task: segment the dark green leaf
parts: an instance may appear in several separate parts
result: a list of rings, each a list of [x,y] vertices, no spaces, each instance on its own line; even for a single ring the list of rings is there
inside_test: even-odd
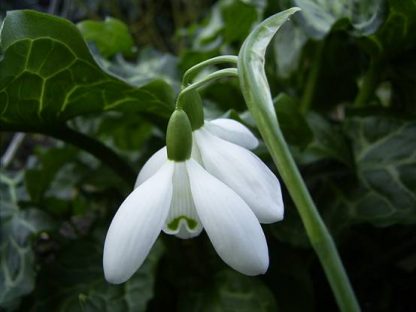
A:
[[[133,151],[135,155],[139,154],[141,148],[146,140],[152,136],[154,128],[151,124],[139,116],[134,115],[122,116],[124,115],[106,115],[102,120],[97,131],[101,137],[108,141],[110,140],[113,145],[122,150],[128,150]]]
[[[54,263],[41,272],[41,287],[39,293],[39,303],[36,307],[36,311],[47,311],[72,312],[76,311],[91,312],[137,312],[146,311],[147,302],[152,298],[156,267],[164,249],[160,242],[156,243],[146,261],[136,273],[124,285],[112,285],[105,281],[102,266],[102,245],[89,241],[75,241],[63,249]],[[59,275],[59,279],[50,278]]]
[[[108,110],[139,111],[152,113],[167,117],[171,111],[173,103],[173,96],[171,88],[163,81],[155,80],[140,88],[135,88],[120,80],[103,72],[93,59],[77,28],[67,20],[33,11],[10,11],[6,17],[3,24],[1,34],[1,49],[4,54],[0,64],[0,113],[1,129],[36,129],[49,128],[57,124],[79,115]]]
[[[298,67],[302,51],[307,39],[306,35],[302,28],[297,26],[293,21],[289,20],[288,22],[283,25],[281,29],[276,36],[272,43],[274,48],[274,52],[276,63],[278,75],[283,78],[288,78]]]
[[[274,99],[274,103],[279,123],[285,138],[289,144],[297,146],[301,148],[305,147],[313,138],[313,134],[309,126],[304,117],[298,110],[299,106],[295,99],[283,93],[282,92],[279,96]]]
[[[416,222],[416,123],[387,118],[374,117],[360,118],[356,117],[348,121],[346,125],[346,130],[353,144],[357,174],[362,186],[355,190],[354,199],[354,204],[350,213],[352,217],[358,220],[371,222],[380,225],[388,225],[398,223],[411,224]]]
[[[103,21],[96,21],[88,20],[78,23],[77,26],[86,41],[90,41],[95,43],[99,50],[101,55],[107,58],[112,56],[117,53],[131,54],[134,45],[133,39],[129,33],[127,25],[115,18],[108,17]]]
[[[1,224],[0,231],[0,261],[1,265],[0,272],[0,307],[11,309],[17,307],[21,297],[32,292],[34,288],[36,275],[35,264],[35,257],[33,249],[33,237],[43,231],[50,229],[52,225],[50,218],[42,211],[35,209],[21,209],[18,204],[17,199],[17,189],[21,183],[21,177],[17,177],[12,179],[1,173],[0,178],[0,191],[1,199],[0,220]]]
[[[249,33],[253,25],[258,19],[258,14],[256,9],[253,5],[248,4],[244,1],[238,0],[234,0],[230,1],[222,1],[221,5],[222,17],[225,25],[224,30],[224,38],[227,42],[242,41]]]
[[[296,155],[297,161],[301,163],[306,164],[325,159],[335,159],[347,165],[351,165],[352,161],[351,158],[351,154],[345,138],[338,127],[332,124],[317,113],[310,112],[306,117],[307,122],[313,134],[313,139],[304,150],[299,151]]]
[[[189,294],[179,307],[180,311],[189,312],[193,311],[208,312],[237,312],[268,311],[273,312],[278,311],[274,297],[268,288],[261,282],[254,278],[244,276],[234,271],[224,271],[219,273],[216,277],[215,285],[211,288],[207,289],[203,292],[196,292]]]
[[[347,18],[359,35],[368,35],[375,32],[382,22],[384,6],[384,0],[373,0],[369,1],[349,0],[335,1],[327,0],[323,1],[315,0],[293,0],[292,4],[302,9],[299,19],[303,28],[308,35],[315,39],[321,39],[326,36],[334,25],[343,18]]]
[[[416,4],[414,0],[388,0],[389,8],[389,12],[386,20],[380,29],[373,35],[368,38],[364,38],[367,50],[375,56],[386,55],[397,55],[401,52],[416,46]]]
[[[172,86],[173,86],[175,90],[179,90],[180,84],[180,79],[177,67],[177,58],[171,54],[159,52],[153,49],[148,48],[142,50],[137,59],[137,63],[126,62],[121,56],[116,58],[114,62],[104,62],[103,65],[108,71],[136,86],[142,86],[156,79],[164,80]]]
[[[46,151],[38,151],[39,165],[35,168],[29,169],[25,171],[25,181],[26,187],[33,201],[38,202],[40,201],[51,184],[54,178],[65,165],[76,157],[77,152],[75,148],[67,147],[62,148],[50,149]]]

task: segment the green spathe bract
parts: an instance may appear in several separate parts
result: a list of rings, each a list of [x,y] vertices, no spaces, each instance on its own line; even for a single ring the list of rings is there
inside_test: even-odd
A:
[[[320,259],[341,311],[361,311],[336,248],[335,244],[314,203],[292,156],[284,137],[280,129],[274,108],[269,86],[265,73],[265,55],[266,49],[274,35],[288,18],[299,10],[299,8],[292,8],[270,17],[257,26],[246,39],[239,53],[238,70],[241,88],[246,102],[269,151],[278,169],[299,212],[312,245]]]
[[[190,158],[192,149],[192,130],[190,122],[188,116],[183,110],[179,110],[179,109],[174,111],[170,118],[167,129],[167,135],[166,140],[168,159],[176,161],[184,161]]]

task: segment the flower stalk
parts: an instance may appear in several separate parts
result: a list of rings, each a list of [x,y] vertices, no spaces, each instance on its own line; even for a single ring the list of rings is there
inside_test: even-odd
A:
[[[178,96],[177,101],[176,108],[179,109],[183,109],[182,104],[181,98],[188,92],[192,91],[204,86],[213,81],[219,79],[226,77],[238,77],[238,72],[236,68],[228,68],[220,70],[219,70],[208,75],[202,79],[193,83],[182,89]]]
[[[236,65],[238,60],[238,57],[233,55],[223,55],[225,56],[220,56],[212,58],[197,64],[186,71],[183,77],[182,87],[185,87],[189,85],[194,77],[195,77],[200,70],[206,67],[213,65],[224,63],[231,63]]]

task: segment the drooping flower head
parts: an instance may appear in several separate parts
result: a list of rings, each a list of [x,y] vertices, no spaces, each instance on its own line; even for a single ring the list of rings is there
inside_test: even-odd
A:
[[[184,239],[197,236],[204,228],[218,254],[229,266],[247,275],[257,275],[266,272],[269,262],[267,244],[257,216],[242,197],[229,186],[204,169],[199,162],[191,157],[193,150],[191,125],[186,113],[182,110],[175,110],[170,119],[167,132],[167,148],[159,151],[146,164],[139,175],[137,186],[121,205],[111,224],[106,237],[103,260],[105,276],[109,282],[117,284],[126,281],[140,267],[162,229],[166,234],[172,234]],[[198,153],[203,154],[202,148]]]

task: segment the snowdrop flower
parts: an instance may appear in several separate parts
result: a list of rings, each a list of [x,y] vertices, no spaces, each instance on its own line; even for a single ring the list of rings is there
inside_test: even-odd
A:
[[[158,167],[154,167],[148,162],[139,175],[147,175],[140,184],[122,203],[111,224],[105,240],[103,263],[105,276],[108,281],[116,284],[124,282],[140,267],[156,240],[161,230],[168,234],[172,234],[182,238],[190,238],[199,234],[204,227],[216,251],[223,261],[236,270],[247,275],[256,275],[264,273],[267,269],[269,261],[267,243],[258,219],[243,199],[228,186],[207,172],[198,162],[191,158],[192,144],[191,126],[186,113],[182,110],[176,110],[169,121],[167,135],[167,148],[157,153],[151,158],[153,165],[156,158]]]
[[[211,121],[204,121],[202,107],[197,101],[201,101],[197,93],[193,95],[189,102],[189,106],[185,105],[190,118],[193,131],[193,142],[192,157],[211,174],[227,185],[247,203],[261,223],[273,223],[283,219],[283,202],[280,184],[277,178],[265,164],[253,153],[249,149],[255,148],[258,144],[256,137],[243,125],[236,121],[228,119],[218,119]],[[136,187],[156,172],[167,159],[166,148],[162,148],[149,159],[142,169],[136,181]]]

